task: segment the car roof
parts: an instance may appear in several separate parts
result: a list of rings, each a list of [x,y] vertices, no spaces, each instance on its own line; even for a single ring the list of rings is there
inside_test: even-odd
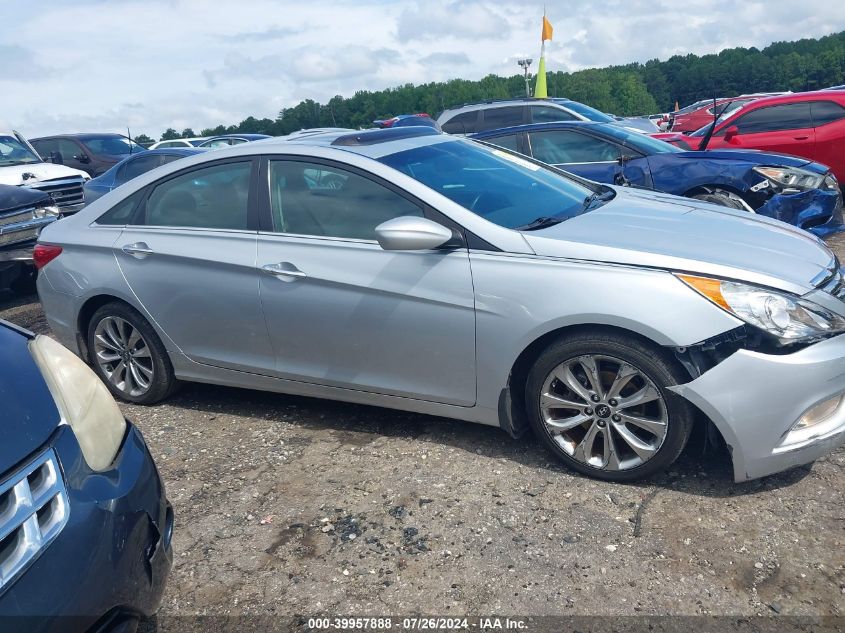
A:
[[[187,147],[170,147],[166,148],[159,148],[151,149],[141,152],[134,152],[127,157],[127,161],[130,157],[141,156],[146,156],[162,154],[169,155],[178,154],[187,156],[202,153],[209,150],[203,148]]]
[[[301,130],[287,136],[267,138],[250,144],[251,148],[268,147],[279,149],[291,144],[325,147],[354,153],[372,158],[377,158],[416,147],[442,142],[459,140],[459,137],[445,134],[429,126],[407,126],[403,127],[379,128],[357,130],[338,128],[322,128]]]
[[[63,138],[76,138],[81,140],[98,138],[109,137],[127,138],[126,136],[118,133],[71,133],[69,134],[60,134],[38,137],[30,139],[34,141],[39,140],[45,140]]]
[[[488,130],[468,135],[468,138],[482,140],[488,137],[552,129],[576,129],[580,128],[585,129],[601,129],[605,126],[617,127],[611,124],[597,121],[580,121],[565,121],[547,122],[526,124]]]
[[[819,101],[835,99],[845,100],[845,90],[828,90],[824,91],[813,91],[793,93],[788,93],[756,99],[743,108],[744,112],[764,106],[795,102],[812,101]]]
[[[204,140],[209,140],[222,139],[233,138],[256,139],[262,139],[271,138],[271,135],[252,133],[235,133],[231,134],[216,135],[209,137],[205,137]],[[179,139],[173,139],[176,140],[181,140]]]

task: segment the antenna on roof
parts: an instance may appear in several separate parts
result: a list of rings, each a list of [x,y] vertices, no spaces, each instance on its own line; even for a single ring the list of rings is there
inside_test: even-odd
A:
[[[132,145],[132,139],[130,130],[128,126],[127,127],[127,137],[129,141],[129,152],[131,156],[133,148]]]

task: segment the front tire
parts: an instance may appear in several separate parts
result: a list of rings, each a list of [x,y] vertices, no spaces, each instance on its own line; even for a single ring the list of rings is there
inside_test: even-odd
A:
[[[156,332],[137,310],[121,302],[113,302],[100,307],[93,315],[88,326],[87,341],[89,360],[95,371],[115,397],[131,403],[149,405],[161,401],[173,392],[177,384],[169,357]]]
[[[738,210],[746,211],[747,210],[742,203],[726,194],[716,193],[707,193],[690,196],[694,199]]]
[[[622,482],[636,480],[664,470],[676,460],[687,443],[693,426],[694,412],[688,403],[667,388],[689,379],[663,350],[648,345],[635,337],[617,333],[583,332],[558,340],[540,355],[529,374],[526,386],[527,413],[534,432],[548,449],[574,470],[599,479]]]

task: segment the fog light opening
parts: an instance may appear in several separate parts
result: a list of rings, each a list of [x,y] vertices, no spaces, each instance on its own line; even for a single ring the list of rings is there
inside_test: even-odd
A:
[[[822,402],[814,406],[801,416],[791,430],[798,430],[812,427],[822,423],[834,415],[840,407],[844,397],[840,394]]]
[[[845,394],[838,394],[815,405],[806,411],[795,423],[784,436],[780,444],[774,451],[778,452],[796,449],[813,442],[831,433],[835,433],[841,430],[845,421]]]

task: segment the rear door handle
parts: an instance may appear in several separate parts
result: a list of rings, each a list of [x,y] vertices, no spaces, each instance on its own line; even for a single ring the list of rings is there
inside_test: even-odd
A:
[[[289,262],[282,262],[280,263],[268,264],[261,267],[261,270],[265,273],[280,278],[290,278],[290,280],[302,279],[307,277],[306,273],[300,270],[294,265]]]
[[[806,135],[804,136],[796,136],[795,135],[794,140],[806,140],[810,137]]]
[[[122,246],[122,251],[127,254],[135,257],[141,259],[155,252],[144,242],[137,242],[135,243],[129,244]]]

